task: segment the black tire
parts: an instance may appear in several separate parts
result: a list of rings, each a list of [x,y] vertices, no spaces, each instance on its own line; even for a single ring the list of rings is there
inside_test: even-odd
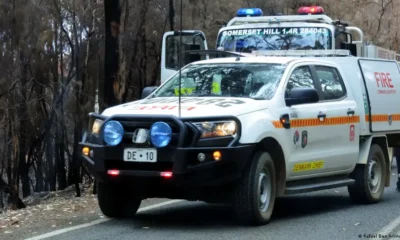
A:
[[[348,191],[351,198],[354,203],[371,204],[377,203],[381,201],[383,196],[385,184],[386,174],[386,165],[385,156],[380,146],[376,144],[373,144],[370,149],[367,164],[360,164],[356,166],[353,177],[356,181],[354,185],[348,186]],[[370,183],[369,178],[371,174],[373,180],[376,181],[376,185],[372,190],[370,187]],[[370,169],[371,167],[378,172],[371,173]]]
[[[139,196],[135,196],[130,193],[129,189],[124,189],[123,185],[113,183],[97,182],[97,193],[98,203],[101,210],[104,215],[111,218],[127,218],[135,216],[140,206],[142,198]]]
[[[257,152],[252,162],[246,169],[234,192],[233,205],[233,209],[236,220],[243,225],[263,225],[269,223],[274,209],[276,194],[276,176],[274,163],[269,153],[265,152]],[[267,192],[267,205],[262,209],[260,209],[261,196],[261,176],[262,172],[265,175],[263,180],[267,180],[267,187],[263,190],[270,190],[269,195]],[[270,183],[268,187],[268,182]]]

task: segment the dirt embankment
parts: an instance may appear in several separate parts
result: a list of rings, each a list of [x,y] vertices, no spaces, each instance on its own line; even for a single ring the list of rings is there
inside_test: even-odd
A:
[[[100,218],[104,218],[99,209],[97,203],[96,195],[92,194],[91,186],[81,185],[82,193],[82,197],[75,197],[75,190],[73,186],[61,191],[46,193],[36,193],[22,201],[28,206],[26,208],[14,211],[3,211],[0,215],[0,239],[4,240],[9,239],[22,239],[61,228],[75,225]]]

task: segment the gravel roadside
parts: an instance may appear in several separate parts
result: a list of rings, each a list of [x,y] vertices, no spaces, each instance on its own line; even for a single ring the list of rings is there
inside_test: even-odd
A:
[[[75,197],[75,192],[72,186],[62,191],[49,193],[43,197],[38,195],[22,200],[27,204],[27,208],[14,211],[7,211],[0,214],[0,239],[5,240],[11,240],[24,239],[60,229],[70,227],[104,218],[105,218],[98,207],[96,195],[91,194],[91,189],[87,186],[82,187],[82,197]],[[141,207],[144,207],[165,201],[165,199],[150,199],[142,202]]]

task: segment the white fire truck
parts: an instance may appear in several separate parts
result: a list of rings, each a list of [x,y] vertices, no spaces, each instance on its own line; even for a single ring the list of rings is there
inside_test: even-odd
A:
[[[227,29],[221,29],[218,45],[229,51],[224,54],[238,53],[247,56],[225,57],[193,62],[185,66],[179,74],[175,74],[157,88],[149,87],[143,90],[142,99],[106,109],[101,114],[91,113],[89,127],[81,143],[83,163],[98,181],[98,200],[100,208],[106,216],[118,218],[136,215],[143,198],[169,198],[229,203],[237,220],[245,224],[265,224],[271,220],[276,198],[287,195],[347,186],[351,198],[355,203],[373,204],[383,200],[385,186],[390,186],[390,175],[393,156],[391,147],[400,147],[400,72],[398,63],[394,60],[360,57],[363,53],[362,32],[357,29],[325,22],[329,20],[325,15],[303,16],[303,22],[291,23],[299,16],[287,16],[277,23],[268,23],[268,17],[246,17],[233,19]],[[347,40],[352,37],[346,31],[359,33],[360,39],[348,42],[340,39],[337,33],[342,31]],[[262,43],[264,47],[255,49],[252,41],[256,42],[260,36],[275,40]],[[308,23],[304,18],[315,18],[325,23]],[[243,21],[250,22],[254,19],[266,22],[242,25]],[[248,42],[241,41],[243,34],[250,36]],[[290,31],[295,40],[286,41]],[[267,23],[275,26],[265,27]]]
[[[318,50],[323,49],[327,50],[344,49],[350,50],[353,56],[396,60],[400,61],[400,55],[393,51],[384,48],[369,44],[364,41],[364,34],[362,30],[345,22],[332,19],[326,15],[323,8],[319,6],[312,6],[298,8],[298,15],[263,16],[262,10],[257,8],[251,8],[239,9],[236,17],[230,20],[225,27],[221,28],[219,31],[216,43],[216,50],[220,51],[219,56],[228,56],[234,53],[244,56],[248,53],[259,50]],[[211,55],[197,55],[196,50],[204,54],[207,53],[208,46],[205,34],[201,31],[195,30],[186,30],[182,32],[182,57],[181,68],[191,62],[203,59],[209,59]],[[162,45],[161,76],[161,83],[177,72],[180,67],[178,61],[178,49],[180,38],[180,33],[171,31],[164,34]],[[219,53],[210,49],[209,54],[216,54]],[[186,53],[191,50],[193,53]]]
[[[376,203],[382,200],[385,186],[390,186],[391,167],[393,156],[391,148],[400,146],[400,71],[396,61],[355,57],[349,56],[348,50],[311,50],[314,57],[270,57],[271,53],[285,54],[278,51],[258,52],[252,57],[218,58],[191,63],[151,93],[143,91],[143,99],[109,108],[99,114],[91,113],[88,132],[81,143],[83,162],[98,181],[98,199],[101,210],[106,216],[119,218],[135,215],[143,199],[150,198],[167,198],[229,203],[238,220],[246,224],[264,224],[270,221],[276,198],[286,195],[347,186],[351,199],[358,203]],[[305,53],[293,49],[291,55]]]

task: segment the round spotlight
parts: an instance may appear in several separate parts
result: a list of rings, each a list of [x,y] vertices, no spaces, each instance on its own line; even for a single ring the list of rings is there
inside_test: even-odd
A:
[[[167,146],[170,142],[172,137],[172,130],[170,126],[167,123],[163,122],[156,122],[151,126],[150,131],[150,139],[153,145],[159,148]]]
[[[119,144],[122,140],[124,135],[124,131],[123,127],[119,122],[115,121],[108,121],[104,126],[104,140],[108,145],[115,146]]]

